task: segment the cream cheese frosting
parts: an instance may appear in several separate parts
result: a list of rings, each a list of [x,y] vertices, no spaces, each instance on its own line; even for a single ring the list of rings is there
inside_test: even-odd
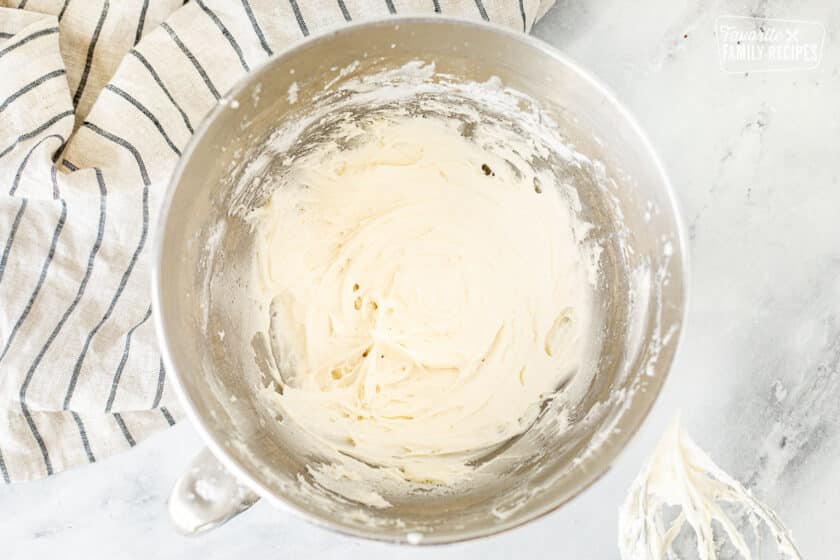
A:
[[[734,548],[735,556],[747,560],[753,559],[750,543],[761,543],[760,524],[764,525],[771,536],[781,557],[797,560],[802,560],[789,532],[772,510],[758,500],[736,480],[716,465],[702,449],[682,430],[679,419],[675,419],[651,457],[632,485],[620,512],[618,542],[622,560],[661,560],[678,557],[674,548],[686,525],[694,532],[697,556],[701,560],[718,560],[722,537]]]
[[[255,236],[253,288],[269,314],[267,323],[277,369],[273,404],[320,444],[340,454],[389,471],[403,480],[441,484],[457,483],[471,471],[471,462],[532,425],[545,401],[573,376],[582,361],[581,349],[590,311],[589,261],[578,244],[572,201],[549,179],[471,142],[453,121],[406,116],[372,123],[349,134],[354,140],[344,149],[324,150],[294,163],[265,205],[250,214]]]

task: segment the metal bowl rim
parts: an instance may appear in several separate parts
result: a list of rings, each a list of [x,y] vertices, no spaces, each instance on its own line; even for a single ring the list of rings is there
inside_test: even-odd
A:
[[[633,115],[604,83],[556,48],[533,36],[492,23],[475,21],[457,17],[437,15],[433,16],[388,16],[339,26],[316,33],[273,55],[245,75],[223,96],[222,100],[236,98],[270,67],[317,42],[338,34],[370,28],[408,23],[439,24],[472,27],[502,35],[511,40],[518,41],[567,67],[593,87],[612,107],[638,137],[660,178],[674,218],[681,262],[679,266],[682,272],[680,297],[682,301],[674,351],[653,385],[652,397],[638,409],[640,419],[624,430],[620,442],[612,440],[595,449],[589,459],[598,467],[585,474],[581,485],[569,494],[561,496],[549,504],[513,521],[438,540],[432,535],[419,542],[426,545],[455,543],[486,538],[509,531],[546,515],[572,500],[606,474],[622,450],[629,444],[658,398],[682,341],[689,304],[689,258],[684,224],[678,201],[664,166],[648,137]],[[202,140],[206,131],[222,112],[229,109],[225,103],[218,103],[204,117],[184,149],[167,185],[160,207],[155,233],[151,280],[153,319],[162,359],[178,399],[191,423],[212,453],[234,476],[275,507],[291,512],[313,524],[350,536],[385,542],[407,543],[406,537],[391,537],[371,531],[356,530],[305,511],[282,499],[259,480],[252,476],[227,452],[198,411],[182,381],[169,349],[161,297],[162,291],[161,272],[164,249],[164,232],[167,227],[172,202],[188,161]]]

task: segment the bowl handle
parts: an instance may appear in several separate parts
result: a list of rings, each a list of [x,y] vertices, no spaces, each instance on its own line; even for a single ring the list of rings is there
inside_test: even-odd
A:
[[[178,531],[185,535],[196,535],[220,526],[255,503],[259,498],[254,492],[239,483],[212,454],[206,447],[193,460],[188,470],[178,480],[172,490],[169,500],[168,507],[171,520]]]

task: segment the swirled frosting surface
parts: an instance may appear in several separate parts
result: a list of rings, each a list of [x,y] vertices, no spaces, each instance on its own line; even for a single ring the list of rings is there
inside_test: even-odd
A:
[[[267,203],[250,215],[256,238],[254,286],[265,306],[278,373],[274,404],[322,445],[373,466],[384,467],[405,480],[448,484],[460,480],[470,471],[469,463],[529,427],[545,402],[578,369],[590,302],[587,262],[576,239],[572,203],[560,188],[533,173],[526,162],[499,156],[469,140],[453,122],[406,116],[357,129],[349,146],[303,157],[276,187]]]

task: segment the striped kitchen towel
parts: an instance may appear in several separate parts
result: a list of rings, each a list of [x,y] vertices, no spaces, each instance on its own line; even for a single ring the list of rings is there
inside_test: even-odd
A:
[[[0,475],[5,482],[34,479],[109,456],[174,423],[180,416],[156,347],[149,296],[150,232],[171,171],[198,123],[230,87],[247,72],[294,41],[326,27],[391,14],[439,13],[491,21],[527,32],[554,0],[190,0],[0,0],[0,433]]]

